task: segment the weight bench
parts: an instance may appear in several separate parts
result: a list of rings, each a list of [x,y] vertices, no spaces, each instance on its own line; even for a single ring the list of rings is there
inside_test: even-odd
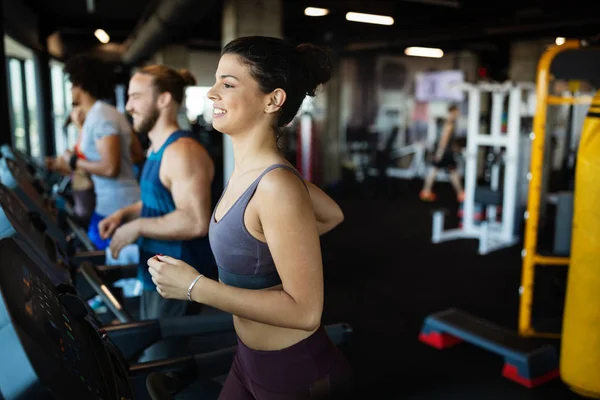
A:
[[[528,388],[532,388],[559,377],[559,364],[557,352],[553,346],[545,344],[540,345],[509,330],[455,308],[451,308],[431,315],[426,318],[419,336],[419,341],[438,349],[445,349],[464,341],[485,349],[504,357],[505,362],[502,373],[504,377],[514,381]]]

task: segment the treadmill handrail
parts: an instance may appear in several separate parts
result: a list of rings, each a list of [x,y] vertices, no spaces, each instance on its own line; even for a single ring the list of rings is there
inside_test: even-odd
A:
[[[169,389],[169,380],[175,379],[162,373],[154,372],[147,377],[146,382],[146,387],[150,396],[152,400],[175,400],[171,393]]]
[[[198,379],[213,378],[227,373],[230,369],[236,353],[237,345],[228,347],[206,353],[183,357],[178,357],[137,364],[131,366],[129,372],[130,377],[146,376],[146,386],[150,395],[153,400],[172,400],[173,393],[177,393]]]
[[[95,250],[91,251],[81,251],[76,253],[71,259],[75,264],[79,264],[87,261],[88,262],[94,265],[100,265],[106,263],[106,250]]]
[[[77,225],[68,214],[65,219],[69,227],[75,235],[81,242],[88,251],[92,251],[97,250],[96,246],[92,242],[82,228]]]
[[[202,312],[192,315],[162,318],[158,320],[160,325],[161,338],[186,337],[196,335],[213,334],[217,333],[230,332],[234,330],[232,314],[205,306]]]
[[[80,265],[80,270],[83,275],[90,285],[101,298],[106,305],[122,323],[131,322],[133,321],[133,319],[116,298],[109,288],[100,278],[96,272],[93,265],[87,262],[85,262]]]

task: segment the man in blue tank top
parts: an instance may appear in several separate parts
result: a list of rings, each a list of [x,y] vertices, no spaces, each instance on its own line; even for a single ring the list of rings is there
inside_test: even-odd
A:
[[[110,247],[113,257],[117,257],[122,248],[131,243],[138,242],[140,251],[138,276],[143,285],[140,319],[154,319],[167,316],[178,316],[186,314],[189,302],[161,298],[148,271],[147,260],[157,254],[163,254],[185,260],[203,274],[216,275],[216,268],[207,236],[211,212],[211,185],[214,175],[214,165],[207,151],[189,131],[182,130],[177,123],[177,115],[184,96],[184,90],[188,83],[180,73],[162,65],[144,67],[132,77],[129,84],[127,111],[133,116],[134,128],[138,133],[146,133],[151,143],[141,177],[141,201],[131,206],[123,208],[101,221],[99,226],[102,237],[112,237]]]

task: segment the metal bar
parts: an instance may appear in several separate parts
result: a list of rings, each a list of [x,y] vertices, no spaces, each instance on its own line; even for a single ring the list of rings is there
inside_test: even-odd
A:
[[[585,96],[574,97],[564,96],[566,97],[556,96],[547,96],[547,104],[552,105],[578,104],[584,105],[585,104],[591,104],[594,96],[583,95]]]
[[[568,257],[557,257],[545,256],[537,255],[537,253],[534,257],[534,264],[537,265],[554,265],[552,266],[563,265],[567,266],[570,262],[570,258]]]
[[[539,211],[541,199],[542,174],[543,168],[546,116],[548,103],[550,76],[550,65],[557,54],[570,49],[579,49],[579,40],[569,40],[560,46],[552,46],[545,51],[538,62],[536,92],[536,112],[534,118],[534,132],[531,157],[529,191],[527,209],[528,217],[526,221],[524,247],[522,254],[523,258],[522,269],[520,305],[519,312],[519,333],[523,334],[531,331],[531,312],[533,297],[535,270],[535,258],[537,251],[537,233],[539,221]]]
[[[471,87],[468,91],[468,115],[467,146],[465,172],[464,176],[465,184],[464,190],[465,196],[463,207],[463,229],[470,232],[475,227],[474,222],[474,197],[476,182],[478,150],[477,141],[472,139],[478,138],[479,130],[480,98],[480,93],[479,89],[475,87]]]
[[[528,331],[521,334],[522,336],[549,339],[558,339],[562,336],[558,333],[550,333],[538,332],[532,329]]]
[[[490,134],[493,137],[499,137],[502,135],[501,131],[502,121],[503,101],[504,103],[505,92],[501,92],[497,91],[492,93],[492,116]]]
[[[438,243],[441,241],[441,237],[444,227],[444,212],[442,211],[436,211],[433,215],[432,238],[432,242],[434,243]]]
[[[80,270],[86,280],[94,290],[101,298],[105,304],[116,317],[123,323],[131,322],[134,320],[131,316],[123,307],[123,306],[97,274],[93,266],[89,263],[84,263],[80,266]]]
[[[66,216],[66,221],[70,229],[81,242],[84,246],[87,251],[96,251],[97,249],[93,243],[89,238],[86,232],[81,228],[72,220],[70,216]]]
[[[508,143],[507,136],[502,136],[496,137],[489,135],[485,135],[479,134],[475,139],[476,144],[480,146],[506,147]]]
[[[506,147],[503,191],[502,212],[502,229],[501,236],[502,240],[508,242],[513,239],[515,232],[514,226],[515,220],[515,214],[517,203],[518,169],[519,140],[520,128],[520,110],[521,88],[515,87],[510,90],[508,109],[507,134],[507,140],[508,146]]]

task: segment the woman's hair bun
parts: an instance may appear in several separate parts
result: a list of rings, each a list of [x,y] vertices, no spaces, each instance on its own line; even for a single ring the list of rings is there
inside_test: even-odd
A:
[[[329,50],[309,43],[303,43],[296,47],[304,63],[304,65],[307,71],[306,90],[307,95],[314,96],[318,86],[327,82],[331,79],[333,70],[333,64],[331,55]]]

